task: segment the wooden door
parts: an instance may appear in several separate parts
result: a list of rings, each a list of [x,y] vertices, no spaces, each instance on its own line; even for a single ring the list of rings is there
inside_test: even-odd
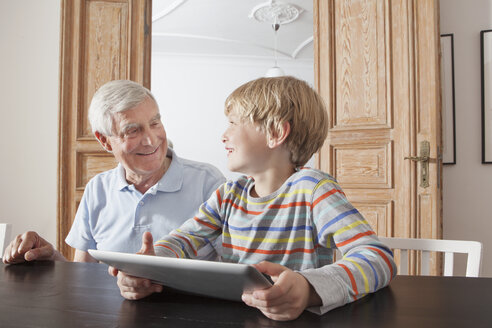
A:
[[[439,51],[439,9],[437,0],[315,0],[315,84],[326,103],[330,118],[329,135],[316,160],[320,168],[332,174],[339,182],[352,202],[368,220],[379,235],[387,236],[431,238],[442,238],[441,187],[441,161],[440,157],[441,137]],[[430,158],[428,168],[428,187],[423,186],[420,181],[423,170],[420,163],[403,158],[420,154],[422,140],[430,143]],[[433,274],[440,274],[440,258],[434,257]],[[418,273],[414,255],[410,262],[410,273]]]
[[[73,251],[64,241],[70,229],[85,186],[89,179],[98,173],[114,167],[116,163],[112,155],[104,151],[93,136],[87,117],[88,108],[93,94],[100,86],[108,81],[118,79],[131,79],[150,88],[151,22],[151,0],[62,0],[61,13],[61,53],[59,137],[58,181],[57,242],[58,249],[69,259],[73,258]]]

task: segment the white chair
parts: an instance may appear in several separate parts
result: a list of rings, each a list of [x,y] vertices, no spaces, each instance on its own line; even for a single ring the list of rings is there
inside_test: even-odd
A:
[[[408,274],[408,250],[412,250],[421,251],[421,275],[429,275],[430,252],[441,252],[445,253],[444,262],[444,276],[453,276],[454,258],[454,253],[466,253],[468,256],[467,260],[466,277],[478,277],[480,274],[480,270],[482,258],[482,243],[475,241],[443,240],[429,239],[406,238],[379,237],[380,241],[392,249],[400,249],[400,263],[399,274]]]
[[[3,254],[4,251],[10,241],[11,237],[11,229],[12,225],[8,223],[0,223],[0,258],[2,258]]]

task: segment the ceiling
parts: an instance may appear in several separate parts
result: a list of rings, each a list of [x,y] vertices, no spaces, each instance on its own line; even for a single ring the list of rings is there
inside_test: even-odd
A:
[[[288,0],[284,1],[250,0],[153,0],[152,16],[152,52],[157,53],[220,56],[274,57],[275,33],[271,22],[261,22],[250,16],[254,8],[262,4],[278,6],[287,3],[296,7],[300,12],[296,20],[289,23],[281,24],[277,32],[277,55],[279,59],[313,60],[313,0]]]

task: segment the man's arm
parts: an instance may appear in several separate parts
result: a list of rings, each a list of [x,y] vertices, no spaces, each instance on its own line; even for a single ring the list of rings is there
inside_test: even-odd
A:
[[[11,264],[20,263],[28,261],[41,260],[46,260],[67,261],[67,259],[60,253],[48,242],[41,237],[34,231],[29,231],[17,236],[6,248],[2,259],[4,264]]]
[[[17,236],[7,247],[3,256],[3,263],[8,264],[14,264],[29,261],[40,260],[63,261],[68,261],[61,253],[54,249],[53,245],[48,242],[33,231],[29,231]],[[97,262],[88,252],[79,250],[75,250],[74,262]]]
[[[75,252],[73,261],[76,262],[95,262],[93,263],[99,262],[91,256],[88,252],[76,249]]]

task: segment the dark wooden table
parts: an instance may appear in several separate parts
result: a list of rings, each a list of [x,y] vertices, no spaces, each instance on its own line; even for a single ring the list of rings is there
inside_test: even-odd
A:
[[[39,262],[8,266],[0,264],[0,327],[194,327],[222,327],[226,328],[243,327],[379,327],[434,327],[492,327],[492,278],[430,277],[399,276],[387,287],[354,303],[342,307],[320,316],[305,311],[297,320],[289,322],[275,322],[268,319],[257,310],[240,303],[186,295],[169,292],[155,295],[139,301],[127,301],[121,297],[114,278],[107,275],[107,266],[102,264],[47,262]]]

